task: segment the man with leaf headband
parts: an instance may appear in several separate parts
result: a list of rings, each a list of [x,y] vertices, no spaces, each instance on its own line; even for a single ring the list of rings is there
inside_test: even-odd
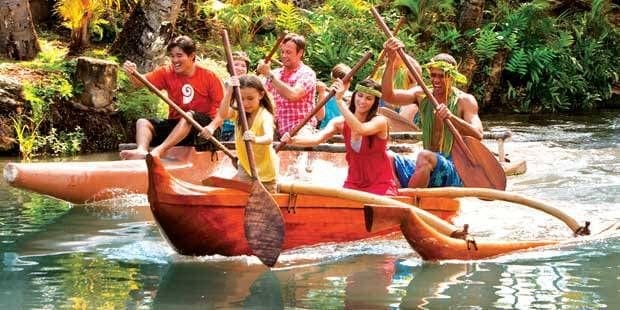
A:
[[[467,84],[467,78],[457,71],[457,64],[454,58],[449,54],[441,53],[432,58],[430,62],[423,66],[428,70],[432,85],[432,93],[439,103],[436,109],[424,93],[422,87],[418,86],[404,90],[395,89],[392,87],[394,72],[394,65],[398,49],[405,46],[398,38],[390,38],[385,44],[387,59],[386,68],[382,80],[383,98],[391,103],[400,105],[415,104],[419,106],[424,150],[418,154],[417,159],[413,160],[397,154],[394,155],[394,165],[395,173],[402,187],[412,187],[417,188],[451,186],[463,186],[452,159],[453,136],[443,121],[449,118],[461,135],[482,139],[483,135],[483,127],[478,114],[478,105],[476,100],[472,95],[458,89],[454,84]]]

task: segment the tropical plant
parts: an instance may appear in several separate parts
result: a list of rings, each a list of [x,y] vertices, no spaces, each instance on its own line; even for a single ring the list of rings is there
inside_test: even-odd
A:
[[[492,26],[486,26],[481,30],[477,39],[475,43],[474,49],[474,53],[482,60],[490,60],[494,57],[501,45],[500,36],[494,31]]]
[[[59,0],[55,5],[55,10],[63,20],[63,25],[71,30],[71,36],[70,53],[74,54],[80,51],[90,43],[90,32],[93,32],[100,37],[103,37],[103,28],[110,24],[110,14],[106,15],[109,9],[115,10],[121,8],[121,4],[120,0]],[[126,0],[129,2],[135,1],[133,0]]]
[[[582,12],[569,10],[554,18],[546,11],[550,3],[543,1],[536,1],[522,4],[511,10],[504,1],[500,10],[502,18],[496,23],[498,35],[510,38],[503,46],[512,51],[506,64],[507,90],[507,98],[521,103],[515,110],[525,112],[537,109],[552,111],[581,110],[591,109],[604,100],[609,99],[611,95],[611,86],[619,80],[615,69],[620,65],[617,59],[620,55],[617,48],[618,34],[608,22],[606,16],[609,12],[607,2],[602,0],[594,0],[590,11]]]
[[[168,106],[149,90],[145,88],[135,88],[131,83],[127,75],[123,72],[119,72],[117,80],[119,87],[119,91],[117,95],[117,109],[124,119],[131,121],[137,120],[138,118],[165,117],[168,110]]]
[[[213,14],[223,25],[228,31],[231,43],[240,45],[243,50],[247,49],[253,43],[258,32],[265,29],[274,28],[278,32],[287,31],[301,33],[305,33],[310,25],[305,15],[291,3],[287,1],[277,0],[264,1],[262,0],[251,0],[249,1],[233,1],[222,6],[216,6],[215,1],[207,1],[197,6],[198,10],[208,15]]]
[[[409,23],[411,27],[411,31],[415,33],[421,33],[423,37],[428,38],[435,28],[436,27],[444,22],[450,21],[455,15],[454,0],[397,0],[392,3],[394,7],[398,8],[406,14]]]
[[[20,116],[16,117],[12,117],[13,127],[15,130],[17,140],[19,144],[20,155],[23,160],[29,161],[34,153],[36,149],[36,142],[38,138],[38,127],[40,123],[33,122],[32,119],[26,116]]]

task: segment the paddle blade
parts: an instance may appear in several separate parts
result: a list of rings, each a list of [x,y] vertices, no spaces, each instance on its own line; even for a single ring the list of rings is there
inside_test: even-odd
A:
[[[417,126],[413,124],[413,122],[408,120],[396,112],[388,108],[384,107],[379,107],[378,112],[379,115],[383,115],[387,118],[389,122],[390,132],[403,132],[418,131],[420,130]]]
[[[254,254],[266,265],[270,267],[274,266],[280,254],[284,237],[285,226],[281,210],[272,196],[259,181],[255,180],[253,182],[247,205],[245,209],[244,224],[246,238]]]
[[[465,187],[472,187],[491,188],[501,190],[505,190],[506,186],[506,176],[500,164],[491,152],[478,140],[472,137],[466,136],[462,136],[466,146],[473,155],[473,162],[468,158],[464,151],[458,143],[453,143],[452,157],[457,170],[462,180]]]

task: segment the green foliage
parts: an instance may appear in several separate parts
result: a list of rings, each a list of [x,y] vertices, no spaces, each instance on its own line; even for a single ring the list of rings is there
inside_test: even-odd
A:
[[[369,17],[370,1],[326,1],[324,5],[316,10],[309,18],[316,31],[306,34],[308,50],[305,57],[306,61],[317,73],[318,78],[325,81],[331,80],[329,74],[333,66],[341,62],[353,66],[366,51],[373,51],[376,57],[381,49],[385,38],[380,31],[368,31],[368,29],[377,29],[374,20]],[[353,83],[367,76],[372,68],[372,59],[358,73]],[[390,25],[398,19],[394,14],[385,18]]]
[[[23,65],[28,68],[49,72],[60,72],[67,76],[74,72],[77,61],[75,60],[71,60],[65,59],[68,51],[67,48],[59,46],[56,41],[39,40],[41,48],[41,50],[33,60],[28,62],[24,62]]]
[[[196,62],[198,64],[212,71],[221,79],[224,79],[230,76],[229,75],[225,62],[217,61],[213,59],[206,57],[202,56],[198,56]],[[252,68],[248,68],[249,71]]]
[[[459,40],[461,38],[461,34],[454,26],[449,24],[445,24],[436,31],[435,32],[435,38],[441,46],[445,47],[445,49],[457,52],[462,49]]]
[[[56,99],[70,99],[73,95],[74,90],[72,84],[61,74],[50,74],[47,81],[40,82],[35,85],[28,83],[24,84],[23,92],[25,100],[29,103],[32,113],[32,118],[34,122],[39,123],[46,118],[50,106]]]
[[[522,76],[526,75],[528,71],[527,70],[528,65],[529,61],[528,56],[523,49],[518,49],[513,52],[508,61],[505,68],[510,72],[516,73]]]
[[[298,9],[288,1],[276,0],[265,1],[261,0],[251,0],[249,1],[233,1],[222,6],[216,6],[215,1],[207,1],[198,5],[198,10],[207,15],[213,14],[222,24],[228,31],[230,40],[232,44],[240,45],[242,50],[250,48],[253,44],[259,31],[274,26],[277,32],[287,31],[301,33],[308,31],[311,27],[306,16]]]
[[[146,88],[135,88],[131,83],[128,76],[122,71],[118,75],[119,92],[117,94],[117,109],[126,120],[133,121],[139,118],[162,118],[166,117],[168,109],[167,104],[160,99]]]
[[[492,28],[486,27],[481,30],[478,38],[476,41],[474,49],[476,56],[483,60],[491,60],[495,55],[500,47],[500,41],[496,32]]]
[[[304,17],[300,13],[293,3],[281,2],[277,1],[275,4],[278,10],[278,13],[275,21],[277,29],[284,29],[294,33],[300,33],[304,24]]]
[[[33,122],[32,119],[25,116],[19,116],[17,117],[12,117],[13,127],[16,133],[16,138],[19,144],[20,155],[23,160],[30,160],[35,151],[36,147],[36,142],[38,138],[38,132],[37,130],[40,123]]]
[[[620,53],[617,47],[619,36],[606,17],[609,13],[607,1],[594,0],[590,12],[568,10],[557,17],[548,13],[549,1],[533,1],[512,7],[509,1],[498,1],[494,26],[494,32],[507,39],[501,47],[508,49],[510,53],[505,68],[505,79],[506,99],[517,103],[514,107],[516,111],[525,112],[536,110],[552,111],[587,110],[595,108],[597,104],[611,97],[611,86],[618,81],[616,70],[620,65]]]
[[[57,133],[56,128],[52,127],[47,135],[43,136],[39,136],[36,140],[35,148],[38,152],[54,156],[69,155],[76,155],[81,149],[81,143],[84,138],[84,134],[81,128],[78,125],[73,132],[64,133]]]

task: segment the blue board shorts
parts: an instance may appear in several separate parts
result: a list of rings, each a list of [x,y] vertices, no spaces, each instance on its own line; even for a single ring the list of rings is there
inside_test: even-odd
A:
[[[450,157],[448,159],[439,153],[435,153],[437,161],[437,164],[431,173],[429,187],[446,187],[450,186],[459,187],[463,186],[462,182],[454,164]],[[394,169],[400,184],[401,188],[407,188],[411,178],[415,172],[416,164],[415,160],[399,154],[393,154],[394,162]]]

